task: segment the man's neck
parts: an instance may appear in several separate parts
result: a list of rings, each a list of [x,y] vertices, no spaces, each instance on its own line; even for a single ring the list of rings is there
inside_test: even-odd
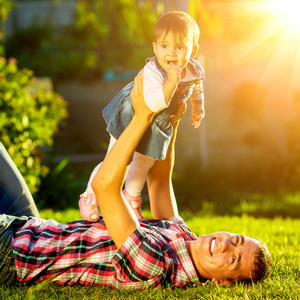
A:
[[[196,251],[197,241],[186,241],[186,247],[193,264],[199,278],[209,278],[209,276],[202,268],[199,260],[199,256]]]

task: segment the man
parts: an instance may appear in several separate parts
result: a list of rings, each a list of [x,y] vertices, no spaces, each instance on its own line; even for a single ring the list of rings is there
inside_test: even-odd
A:
[[[160,286],[185,286],[189,284],[198,284],[204,279],[210,279],[217,284],[246,280],[255,281],[269,277],[271,266],[271,257],[265,245],[260,241],[249,237],[222,232],[196,237],[178,215],[176,202],[172,186],[171,177],[174,161],[174,141],[179,120],[186,108],[185,104],[181,103],[177,116],[173,119],[174,133],[165,161],[156,161],[150,172],[147,179],[151,208],[154,220],[138,220],[132,209],[124,198],[121,191],[130,161],[138,143],[151,122],[154,115],[143,102],[141,75],[135,78],[135,86],[132,96],[135,114],[131,122],[107,155],[92,182],[92,186],[98,200],[103,219],[96,223],[82,221],[75,221],[68,224],[60,224],[52,220],[42,220],[38,218],[38,213],[24,181],[8,156],[4,148],[0,147],[0,255],[0,284],[13,284],[17,282],[36,282],[48,280],[61,284],[94,284],[105,285],[117,288],[130,288],[143,289]]]

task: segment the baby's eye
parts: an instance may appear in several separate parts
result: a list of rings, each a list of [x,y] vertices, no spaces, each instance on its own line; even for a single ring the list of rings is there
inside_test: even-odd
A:
[[[184,46],[178,46],[179,51],[180,50],[184,50]]]
[[[236,236],[236,241],[235,245],[237,245],[239,241],[239,236]]]
[[[168,46],[163,44],[160,46],[164,49],[168,48],[166,47]]]

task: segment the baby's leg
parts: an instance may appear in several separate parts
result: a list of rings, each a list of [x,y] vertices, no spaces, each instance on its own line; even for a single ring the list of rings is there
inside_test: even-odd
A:
[[[122,192],[125,198],[132,208],[137,218],[143,218],[141,210],[142,199],[140,196],[146,180],[148,173],[150,169],[154,164],[155,160],[145,156],[135,151],[126,179],[125,184],[125,190]]]
[[[139,197],[144,186],[148,173],[150,169],[153,165],[155,161],[155,160],[137,152],[135,152],[133,158],[133,160],[130,166],[125,183],[125,188],[128,194],[133,197]]]
[[[91,186],[91,183],[97,172],[102,163],[102,162],[98,164],[94,169],[91,174],[87,185],[86,192],[92,194],[94,194],[93,190]],[[108,153],[113,146],[116,141],[116,139],[115,138],[111,136],[107,152]]]
[[[81,217],[88,221],[95,222],[99,220],[99,215],[98,202],[93,190],[91,186],[91,183],[101,165],[102,162],[95,167],[90,176],[87,186],[86,191],[82,194],[80,196],[79,204],[80,210]],[[114,144],[116,140],[116,139],[111,136],[109,146],[107,152],[107,154]]]
[[[87,187],[86,191],[82,194],[81,193],[79,201],[80,213],[81,217],[86,220],[92,222],[97,222],[99,219],[99,215],[98,202],[96,197],[91,186],[91,183],[93,179],[101,165],[101,163],[99,163],[94,169],[90,176]]]
[[[107,153],[110,151],[114,144],[115,144],[116,140],[113,136],[110,136],[110,140],[109,145],[107,151]]]

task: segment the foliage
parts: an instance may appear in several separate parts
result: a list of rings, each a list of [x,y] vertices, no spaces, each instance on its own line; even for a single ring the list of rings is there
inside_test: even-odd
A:
[[[234,1],[230,2],[221,0],[217,1],[203,0],[202,1],[196,0],[189,0],[189,14],[196,20],[200,27],[201,31],[201,39],[218,39],[234,41],[239,41],[249,39],[249,35],[254,32],[263,27],[269,20],[263,12],[263,10],[258,13],[253,13],[252,9],[255,4],[250,1]],[[260,3],[264,1],[256,1]],[[256,11],[260,11],[257,7]]]
[[[9,12],[16,4],[13,2],[9,0],[0,0],[0,22],[5,22],[7,18],[7,16]]]
[[[151,1],[136,1],[132,0],[126,1],[119,0],[115,1],[95,1],[79,0],[77,7],[77,18],[76,25],[78,30],[80,30],[88,48],[96,54],[95,63],[100,64],[104,70],[117,66],[128,67],[139,65],[144,63],[146,57],[142,56],[140,50],[146,45],[151,46],[153,30],[158,14],[153,8]],[[142,61],[138,62],[141,57]]]
[[[68,169],[69,161],[66,157],[57,165],[53,163],[49,162],[50,170],[48,174],[41,181],[41,185],[39,190],[36,196],[36,201],[38,204],[39,208],[49,208],[57,210],[59,209],[63,209],[67,207],[75,207],[78,211],[78,205],[79,195],[84,192],[87,183],[84,172],[81,171],[80,174],[76,174]]]
[[[33,24],[30,28],[21,30],[6,40],[6,52],[8,56],[13,56],[18,59],[20,66],[33,69],[38,76],[50,76],[53,80],[70,79],[83,79],[88,80],[101,78],[104,72],[109,69],[114,69],[118,72],[123,70],[138,69],[144,65],[146,58],[152,54],[152,36],[153,28],[159,12],[152,6],[151,1],[125,1],[81,0],[77,2],[76,13],[76,23],[56,30],[48,23],[42,26]]]
[[[216,111],[222,112],[220,119],[213,117],[207,121],[207,168],[201,168],[203,163],[197,154],[185,161],[184,166],[179,172],[173,174],[175,193],[181,207],[194,212],[203,209],[213,211],[219,214],[244,214],[246,209],[252,210],[246,212],[256,216],[274,217],[279,215],[283,216],[300,217],[300,199],[292,203],[284,195],[287,190],[292,195],[299,195],[300,175],[300,112],[299,93],[295,92],[294,100],[285,102],[272,96],[271,101],[266,99],[267,89],[260,84],[250,81],[245,81],[235,88],[232,95],[221,104],[221,100],[215,107]],[[274,209],[270,211],[265,208],[273,205]],[[221,118],[221,125],[214,126]],[[249,199],[252,204],[248,207]],[[260,192],[264,196],[257,196]]]
[[[32,23],[31,28],[21,29],[12,36],[6,38],[5,45],[7,56],[17,58],[20,66],[32,69],[37,76],[50,76],[53,80],[70,79],[82,79],[89,80],[101,78],[108,69],[115,69],[117,73],[129,69],[138,69],[143,66],[147,57],[152,55],[152,40],[153,28],[158,18],[165,10],[176,9],[175,1],[166,2],[161,0],[155,1],[116,0],[112,1],[96,0],[78,0],[76,8],[75,23],[55,30],[55,25],[50,22],[42,26]],[[229,18],[224,14],[221,3],[209,3],[209,1],[190,0],[188,13],[195,18],[201,28],[201,39],[219,38],[232,40],[236,39],[240,40],[246,38],[245,29],[253,31],[261,25],[261,20],[256,18],[246,18],[242,15]],[[239,26],[235,26],[237,17]]]
[[[63,28],[59,31],[55,31],[48,25],[44,25],[42,26],[33,26],[29,28],[20,30],[12,36],[8,37],[5,45],[7,55],[17,57],[20,66],[32,69],[39,76],[46,76],[51,78],[54,80],[80,78],[84,76],[88,68],[85,64],[86,55],[84,53],[84,46],[78,38],[76,31],[72,28]]]
[[[270,219],[256,219],[246,215],[239,217],[204,215],[182,215],[189,227],[198,235],[209,233],[216,231],[227,230],[252,236],[258,237],[266,243],[272,255],[274,267],[270,278],[264,282],[253,285],[238,284],[231,286],[216,286],[209,282],[203,285],[178,289],[164,288],[152,289],[143,291],[123,290],[117,290],[105,287],[91,286],[63,286],[52,284],[39,284],[30,286],[0,287],[0,299],[36,299],[42,297],[46,299],[137,299],[235,299],[299,299],[300,291],[299,252],[300,235],[299,234],[299,220],[284,219],[280,218]],[[41,218],[53,218],[60,222],[64,223],[68,220],[72,220],[72,214],[76,219],[77,215],[72,208],[71,210],[60,212],[41,211]]]
[[[40,183],[40,177],[46,175],[48,168],[42,164],[42,157],[41,148],[45,146],[51,146],[53,142],[52,137],[58,129],[60,121],[67,117],[66,101],[58,94],[51,91],[47,91],[42,84],[38,84],[32,71],[27,69],[18,69],[16,60],[12,58],[7,62],[5,58],[0,58],[0,139],[23,176],[28,185],[31,192],[36,192]],[[36,89],[33,88],[35,83]]]
[[[215,166],[205,173],[200,170],[196,159],[186,163],[185,169],[178,173],[173,173],[173,178],[174,188],[179,207],[183,211],[193,212],[193,213],[201,211],[222,215],[228,214],[241,216],[245,213],[256,217],[268,217],[272,218],[278,216],[285,217],[300,218],[299,174],[294,174],[293,183],[288,183],[284,186],[278,185],[277,175],[278,171],[272,164],[268,166],[258,167],[258,163],[249,164],[240,168],[228,170],[223,166],[219,168]],[[295,188],[291,185],[295,183]]]
[[[15,7],[16,4],[9,0],[0,0],[0,56],[4,56],[5,52],[4,45],[4,36],[5,38],[4,31],[4,23],[7,19],[8,14],[13,7]]]

